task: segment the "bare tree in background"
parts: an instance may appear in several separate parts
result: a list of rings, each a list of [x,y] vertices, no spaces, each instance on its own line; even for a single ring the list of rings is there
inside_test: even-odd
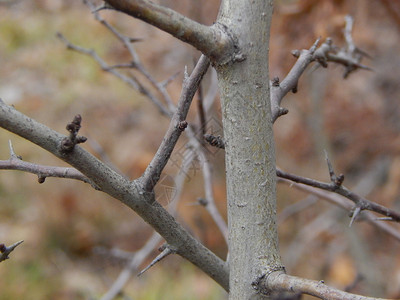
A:
[[[286,77],[269,79],[268,58],[270,26],[273,8],[273,0],[223,0],[216,22],[211,26],[202,25],[170,9],[145,0],[106,0],[103,6],[96,8],[88,2],[96,18],[114,34],[127,48],[131,56],[129,63],[110,66],[93,51],[73,44],[60,33],[59,38],[71,49],[90,56],[104,69],[127,83],[151,100],[161,113],[172,120],[156,154],[141,177],[131,180],[98,159],[77,144],[86,142],[86,138],[79,135],[82,118],[78,115],[67,125],[68,135],[63,135],[24,115],[2,101],[0,105],[0,126],[38,145],[68,163],[73,168],[61,168],[31,164],[21,160],[10,145],[10,159],[1,163],[1,169],[17,169],[37,174],[41,183],[48,177],[72,178],[91,184],[93,188],[108,194],[128,206],[155,229],[165,242],[161,254],[150,264],[153,265],[170,254],[178,254],[198,267],[229,292],[229,299],[299,299],[303,293],[322,299],[377,299],[351,294],[325,285],[323,281],[314,281],[286,274],[284,264],[281,260],[278,245],[276,208],[276,179],[294,184],[351,211],[351,223],[361,216],[399,240],[398,232],[382,220],[400,222],[400,213],[366,199],[343,186],[344,176],[336,173],[331,163],[327,160],[330,182],[322,182],[288,173],[278,168],[275,162],[275,146],[272,129],[273,124],[279,117],[289,112],[281,106],[282,99],[290,92],[296,92],[300,76],[311,63],[324,67],[331,63],[343,65],[345,69],[344,78],[357,69],[370,70],[360,62],[366,54],[355,46],[351,35],[353,20],[347,16],[345,32],[346,47],[338,48],[331,39],[314,41],[309,49],[293,51],[297,61]],[[222,260],[192,236],[174,217],[174,209],[169,212],[156,200],[154,190],[179,138],[184,132],[188,137],[189,143],[201,163],[206,197],[199,202],[206,207],[226,239],[229,247],[228,260]],[[136,40],[121,34],[101,17],[101,9],[111,9],[140,19],[195,47],[203,54],[190,74],[185,74],[181,95],[176,106],[166,91],[167,82],[156,82],[143,66],[132,45]],[[208,133],[204,137],[211,144],[225,150],[227,191],[228,226],[216,208],[213,198],[210,166],[204,149],[202,136],[186,118],[193,98],[210,64],[216,70],[221,101],[223,122],[223,138]],[[130,263],[103,299],[111,299],[119,293],[128,279],[146,255],[159,241],[159,235],[154,235],[145,247],[134,255]],[[156,96],[137,78],[120,71],[126,68],[136,69],[162,96]],[[199,118],[203,122],[212,102],[204,95],[199,111],[204,113]],[[382,215],[378,222],[369,211]],[[182,178],[176,178],[179,187],[183,184]],[[187,168],[188,160],[184,160],[182,169]],[[3,246],[8,255],[11,247]]]

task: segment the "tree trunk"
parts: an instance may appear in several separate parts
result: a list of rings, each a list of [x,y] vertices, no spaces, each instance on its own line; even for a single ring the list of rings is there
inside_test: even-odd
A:
[[[276,218],[276,178],[274,144],[271,118],[269,78],[268,74],[269,32],[273,7],[272,0],[256,0],[252,1],[234,0],[227,0],[222,3],[218,22],[226,26],[237,39],[241,55],[236,62],[217,66],[222,104],[224,131],[224,136],[226,143],[226,161],[229,233],[230,299],[257,299],[262,298],[254,285],[259,279],[273,271],[282,269],[278,246]]]

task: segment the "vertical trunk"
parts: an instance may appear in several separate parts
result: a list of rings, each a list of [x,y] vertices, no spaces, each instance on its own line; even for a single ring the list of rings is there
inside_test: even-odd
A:
[[[230,299],[256,299],[261,298],[251,284],[268,272],[281,268],[281,264],[278,246],[276,219],[276,185],[275,158],[269,96],[268,57],[269,30],[273,7],[272,0],[224,0],[222,4],[218,21],[224,25],[237,37],[240,50],[244,57],[243,61],[217,66],[223,111],[224,136],[226,143],[226,159],[229,235],[230,269]]]

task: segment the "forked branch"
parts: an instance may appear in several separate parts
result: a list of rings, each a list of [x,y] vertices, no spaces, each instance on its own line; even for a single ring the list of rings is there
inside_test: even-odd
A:
[[[225,27],[217,23],[212,26],[203,25],[194,21],[184,16],[173,10],[146,0],[106,0],[104,1],[114,9],[125,13],[131,16],[142,20],[152,25],[195,47],[205,55],[213,62],[220,64],[226,63],[237,55],[238,49],[233,37],[227,31]]]
[[[329,183],[327,183],[304,177],[288,173],[281,170],[277,168],[277,176],[294,182],[299,183],[317,188],[336,193],[345,197],[354,202],[355,205],[353,215],[354,216],[353,221],[357,214],[363,210],[367,210],[375,212],[384,215],[385,217],[389,217],[391,221],[400,222],[400,214],[397,212],[374,202],[370,201],[359,195],[353,192],[342,186],[343,176],[337,176],[331,173],[331,177],[332,181]]]
[[[95,185],[85,176],[80,172],[74,168],[50,166],[40,165],[28,162],[23,161],[20,156],[16,155],[12,146],[11,141],[9,141],[10,153],[10,158],[7,160],[0,160],[0,169],[5,170],[18,170],[35,174],[38,176],[38,182],[43,183],[47,177],[67,178],[79,180],[91,184],[95,187]]]
[[[58,133],[44,125],[24,115],[2,101],[0,101],[0,127],[16,134],[40,146],[71,165],[80,171],[97,185],[100,190],[119,200],[140,215],[142,219],[151,225],[168,243],[176,248],[179,255],[185,258],[201,269],[217,282],[225,289],[229,290],[228,269],[224,262],[208,249],[189,234],[154,198],[154,194],[144,192],[139,182],[135,181],[130,181],[110,168],[78,145],[75,146],[71,152],[66,153],[61,151],[61,143],[65,136]]]
[[[272,115],[272,121],[275,122],[278,117],[287,113],[288,111],[280,106],[281,102],[288,92],[292,91],[293,93],[297,92],[297,88],[300,77],[309,65],[315,61],[319,63],[319,65],[325,68],[328,66],[328,62],[331,62],[343,65],[345,68],[344,78],[347,78],[350,73],[359,69],[368,70],[372,70],[372,69],[360,63],[363,57],[369,57],[369,55],[357,48],[354,43],[352,37],[353,20],[351,16],[346,16],[346,26],[344,32],[346,42],[346,46],[342,48],[335,46],[331,38],[328,38],[318,47],[320,40],[319,37],[309,50],[295,50],[291,53],[298,59],[284,79],[280,82],[278,77],[275,77],[271,82],[271,95],[270,95]]]

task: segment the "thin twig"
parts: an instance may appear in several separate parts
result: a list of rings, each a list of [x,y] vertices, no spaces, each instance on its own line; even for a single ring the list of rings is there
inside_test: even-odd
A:
[[[302,184],[300,183],[296,183],[288,179],[278,178],[278,183],[282,182],[287,184],[298,189],[314,195],[346,210],[350,212],[354,207],[352,202],[348,199],[344,198],[340,195],[336,194],[323,190],[315,188],[311,186]],[[392,226],[387,223],[383,222],[377,220],[375,215],[369,212],[363,212],[363,218],[376,227],[380,229],[384,232],[388,234],[400,242],[400,232]]]
[[[139,57],[136,52],[134,48],[133,43],[141,40],[142,39],[136,39],[126,36],[122,34],[114,27],[104,19],[101,16],[95,9],[94,4],[87,0],[84,0],[84,3],[87,4],[94,14],[96,20],[98,21],[108,29],[124,46],[128,51],[132,59],[132,63],[122,64],[118,65],[121,66],[130,67],[135,69],[143,75],[155,89],[159,91],[162,96],[167,104],[169,110],[173,112],[174,106],[171,98],[166,90],[164,85],[157,82],[150,74],[146,69],[141,62]],[[146,95],[150,95],[155,98],[150,92],[141,85],[142,93]],[[156,104],[155,99],[151,100]],[[143,91],[146,90],[146,92]]]
[[[141,83],[132,75],[128,76],[120,72],[115,68],[113,68],[104,61],[93,49],[89,49],[78,46],[72,43],[61,34],[62,33],[57,33],[57,37],[66,45],[68,49],[72,50],[91,57],[96,61],[103,70],[110,73],[121,80],[126,83],[134,89],[138,91],[149,98],[156,106],[162,114],[169,116],[170,114],[169,110],[147,89],[145,89]]]
[[[320,40],[319,37],[311,47],[307,50],[298,51],[297,55],[298,59],[285,78],[280,84],[271,85],[271,103],[272,117],[272,121],[275,122],[277,118],[281,115],[283,111],[280,105],[285,95],[294,88],[297,87],[298,81],[301,76],[307,67],[314,59],[314,53]]]
[[[0,169],[5,170],[17,170],[26,172],[34,174],[38,176],[38,182],[41,183],[45,182],[46,177],[52,177],[73,179],[88,183],[95,187],[94,183],[90,180],[84,175],[76,169],[67,167],[60,167],[41,165],[28,162],[22,160],[19,156],[15,154],[11,141],[9,141],[10,152],[10,156],[9,160],[0,160]]]
[[[100,300],[112,300],[120,293],[131,277],[137,270],[147,256],[152,252],[156,245],[160,243],[162,239],[159,234],[155,233],[152,236],[142,248],[134,253],[130,253],[128,254],[124,252],[124,256],[129,255],[130,262],[121,272],[117,278],[109,289]],[[176,191],[175,189],[174,197],[168,206],[168,210],[172,216],[176,216],[177,212],[177,206],[181,198],[181,194],[183,189],[185,179],[194,158],[193,153],[185,152],[185,153],[179,173],[175,176],[174,180]],[[113,251],[110,253],[113,254]]]
[[[159,180],[161,173],[166,165],[175,146],[181,134],[187,127],[187,123],[185,120],[194,95],[200,83],[202,78],[207,70],[210,63],[208,59],[203,55],[202,55],[192,73],[188,79],[184,81],[184,85],[181,94],[176,111],[171,120],[169,127],[161,144],[155,156],[143,174],[142,181],[143,186],[146,191],[151,191]]]
[[[198,90],[198,94],[197,107],[198,111],[200,132],[199,131],[200,137],[204,135],[206,131],[206,120],[204,106],[204,100],[202,86],[200,83]],[[200,138],[200,142],[203,146],[204,144],[204,142],[202,138]]]
[[[111,300],[115,298],[121,291],[131,277],[133,272],[138,269],[139,265],[148,257],[155,247],[159,244],[162,239],[160,235],[155,232],[142,248],[134,253],[135,254],[130,254],[131,259],[129,263],[123,270],[119,275],[107,292],[103,296],[100,300]]]
[[[361,210],[369,210],[383,215],[387,217],[391,217],[393,221],[400,222],[400,213],[376,203],[372,202],[340,185],[337,185],[337,182],[327,183],[304,177],[288,173],[281,170],[277,168],[277,176],[283,178],[290,180],[294,182],[303,184],[339,194],[345,197],[354,202],[356,209],[357,207]]]
[[[221,63],[225,63],[240,56],[239,50],[233,39],[225,30],[225,28],[217,23],[212,26],[206,26],[198,23],[180,14],[173,10],[149,1],[129,0],[104,0],[115,9],[153,25],[154,26],[193,46],[203,53],[212,60]]]

